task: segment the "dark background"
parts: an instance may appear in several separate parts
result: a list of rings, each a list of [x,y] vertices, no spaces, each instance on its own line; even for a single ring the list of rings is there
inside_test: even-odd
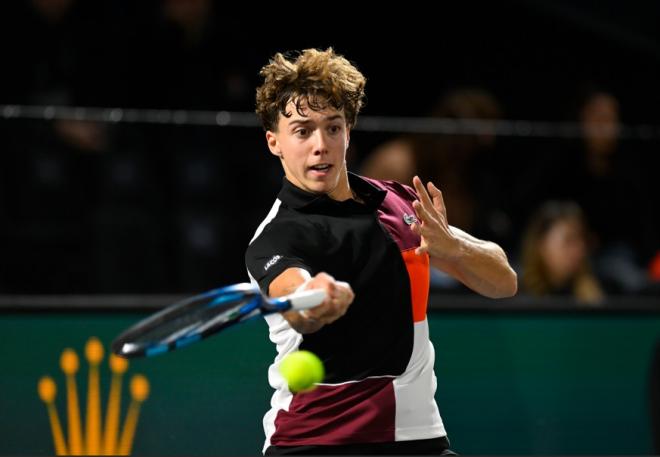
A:
[[[259,69],[277,51],[332,46],[356,64],[368,79],[365,115],[427,116],[442,93],[457,87],[481,87],[491,92],[500,101],[505,119],[573,121],[581,94],[589,87],[597,87],[617,95],[624,124],[659,124],[660,80],[660,6],[657,2],[533,1],[407,3],[390,6],[335,3],[319,5],[291,3],[231,5],[221,2],[188,1],[34,1],[3,3],[0,19],[0,53],[3,62],[0,104],[45,104],[83,106],[253,111]],[[0,124],[3,164],[0,174],[1,253],[0,291],[7,293],[186,292],[244,280],[243,250],[274,199],[282,174],[276,161],[269,159],[260,129],[128,124],[86,126],[83,140],[72,141],[71,127],[39,120],[3,119]],[[506,197],[511,228],[497,240],[515,260],[522,226],[533,208],[530,202],[519,198],[520,186],[540,154],[568,149],[567,141],[550,138],[501,138],[490,172]],[[644,196],[643,242],[636,255],[642,269],[658,249],[657,192],[658,140],[628,139],[624,145]],[[376,145],[394,136],[390,133],[353,133],[350,164],[354,170]],[[168,8],[181,8],[185,19],[186,5],[208,7],[198,35],[170,18]]]

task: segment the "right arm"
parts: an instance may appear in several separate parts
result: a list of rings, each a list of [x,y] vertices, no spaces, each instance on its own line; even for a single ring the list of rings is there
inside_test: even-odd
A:
[[[320,305],[303,311],[293,310],[281,313],[294,330],[302,334],[316,332],[325,325],[333,322],[345,314],[354,298],[354,294],[349,284],[341,281],[337,281],[331,276],[322,272],[312,277],[304,268],[292,267],[285,270],[270,283],[268,292],[271,297],[278,297],[292,293],[297,290],[322,289],[326,291],[327,297]]]

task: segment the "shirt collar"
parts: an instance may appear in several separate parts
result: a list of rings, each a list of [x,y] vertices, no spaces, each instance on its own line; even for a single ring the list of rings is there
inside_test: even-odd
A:
[[[294,185],[284,176],[283,184],[278,196],[279,199],[292,209],[301,210],[319,207],[337,207],[337,205],[350,204],[359,204],[354,200],[350,199],[346,201],[342,202],[331,199],[327,194],[317,194],[306,191]],[[376,208],[381,204],[385,197],[386,191],[379,188],[362,177],[354,173],[348,172],[349,185],[355,194],[364,201],[366,206],[372,209]]]

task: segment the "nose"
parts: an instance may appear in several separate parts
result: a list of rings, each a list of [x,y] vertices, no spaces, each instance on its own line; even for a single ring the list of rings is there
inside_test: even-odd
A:
[[[317,129],[314,133],[314,149],[313,153],[315,156],[322,155],[327,153],[327,139],[322,129]]]

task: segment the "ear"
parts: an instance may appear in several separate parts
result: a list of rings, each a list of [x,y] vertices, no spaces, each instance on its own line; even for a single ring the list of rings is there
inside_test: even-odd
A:
[[[351,128],[347,126],[346,131],[346,141],[347,149],[350,144],[350,140]]]
[[[268,147],[271,153],[276,156],[281,158],[282,156],[281,150],[279,144],[279,142],[277,138],[277,134],[271,131],[266,131],[266,138]]]

